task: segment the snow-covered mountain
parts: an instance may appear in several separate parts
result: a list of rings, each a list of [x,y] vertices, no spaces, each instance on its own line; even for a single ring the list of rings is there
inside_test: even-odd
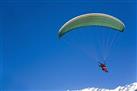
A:
[[[70,91],[137,91],[137,82],[127,85],[123,86],[118,86],[118,87],[114,89],[110,89],[98,88],[93,87],[91,88],[87,88],[79,90],[67,90]]]

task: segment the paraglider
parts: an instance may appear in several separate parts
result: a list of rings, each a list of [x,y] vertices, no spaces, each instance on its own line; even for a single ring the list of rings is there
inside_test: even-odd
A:
[[[125,27],[123,22],[117,18],[107,14],[97,13],[91,13],[87,14],[81,15],[71,19],[63,25],[60,29],[58,33],[58,36],[61,37],[68,32],[69,32],[75,29],[80,27],[93,26],[101,26],[111,28],[115,30],[117,30],[121,32],[123,32]]]
[[[69,32],[81,27],[94,26],[99,26],[103,27],[110,28],[110,30],[117,30],[119,32],[123,32],[125,28],[125,26],[123,22],[119,19],[113,16],[107,14],[99,13],[88,13],[90,14],[85,14],[78,16],[75,17],[71,19],[62,26],[58,32],[58,37],[61,38],[66,34]],[[101,67],[102,71],[107,72],[108,72],[108,70],[106,64],[103,63],[99,63],[99,67]],[[112,43],[109,44],[112,45]],[[108,38],[107,41],[108,43]],[[114,41],[113,39],[112,42]],[[111,39],[110,37],[109,39]]]
[[[99,61],[99,66],[102,70],[104,72],[108,72],[108,69],[105,63],[100,63]]]

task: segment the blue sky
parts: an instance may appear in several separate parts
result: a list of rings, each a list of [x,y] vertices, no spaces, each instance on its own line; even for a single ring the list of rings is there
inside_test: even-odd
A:
[[[136,6],[134,1],[125,0],[121,1],[114,1],[116,0],[108,1],[103,0],[101,1],[87,1],[85,2],[81,0],[71,1],[58,1],[54,2],[53,0],[49,1],[14,1],[1,1],[0,7],[0,25],[1,35],[0,39],[1,43],[1,50],[0,54],[1,62],[0,78],[1,76],[0,86],[3,91],[35,91],[39,90],[50,91],[50,90],[59,91],[69,89],[77,89],[89,87],[93,87],[114,88],[119,85],[123,85],[131,83],[136,81],[136,18]],[[77,31],[73,31],[65,36],[59,41],[57,33],[59,29],[65,22],[74,17],[86,13],[104,13],[112,15],[117,17],[124,22],[126,27],[124,32],[120,34],[118,39],[111,49],[111,53],[108,61],[107,62],[110,72],[107,74],[103,73],[98,67],[97,61],[91,58],[95,53],[100,51],[98,43],[94,43],[102,38],[98,36],[102,33],[98,30],[107,31],[111,30],[112,37],[114,32],[110,29],[97,27],[90,27],[77,29]],[[98,49],[96,52],[94,49]]]

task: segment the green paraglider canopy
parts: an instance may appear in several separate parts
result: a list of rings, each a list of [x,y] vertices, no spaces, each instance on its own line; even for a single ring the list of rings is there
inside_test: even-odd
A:
[[[85,14],[75,17],[64,24],[60,29],[58,33],[60,38],[61,37],[66,33],[69,32],[74,29],[76,28],[90,26],[101,26],[111,28],[115,30],[117,30],[121,32],[123,32],[125,27],[123,22],[117,18],[107,14],[97,13],[88,13],[90,14]]]

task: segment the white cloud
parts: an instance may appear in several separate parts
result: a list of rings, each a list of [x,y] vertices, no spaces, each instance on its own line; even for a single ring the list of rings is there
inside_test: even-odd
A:
[[[70,91],[137,91],[137,82],[127,85],[123,86],[118,86],[118,87],[114,89],[110,89],[98,88],[93,87],[91,88],[87,88],[79,90],[67,90]]]

